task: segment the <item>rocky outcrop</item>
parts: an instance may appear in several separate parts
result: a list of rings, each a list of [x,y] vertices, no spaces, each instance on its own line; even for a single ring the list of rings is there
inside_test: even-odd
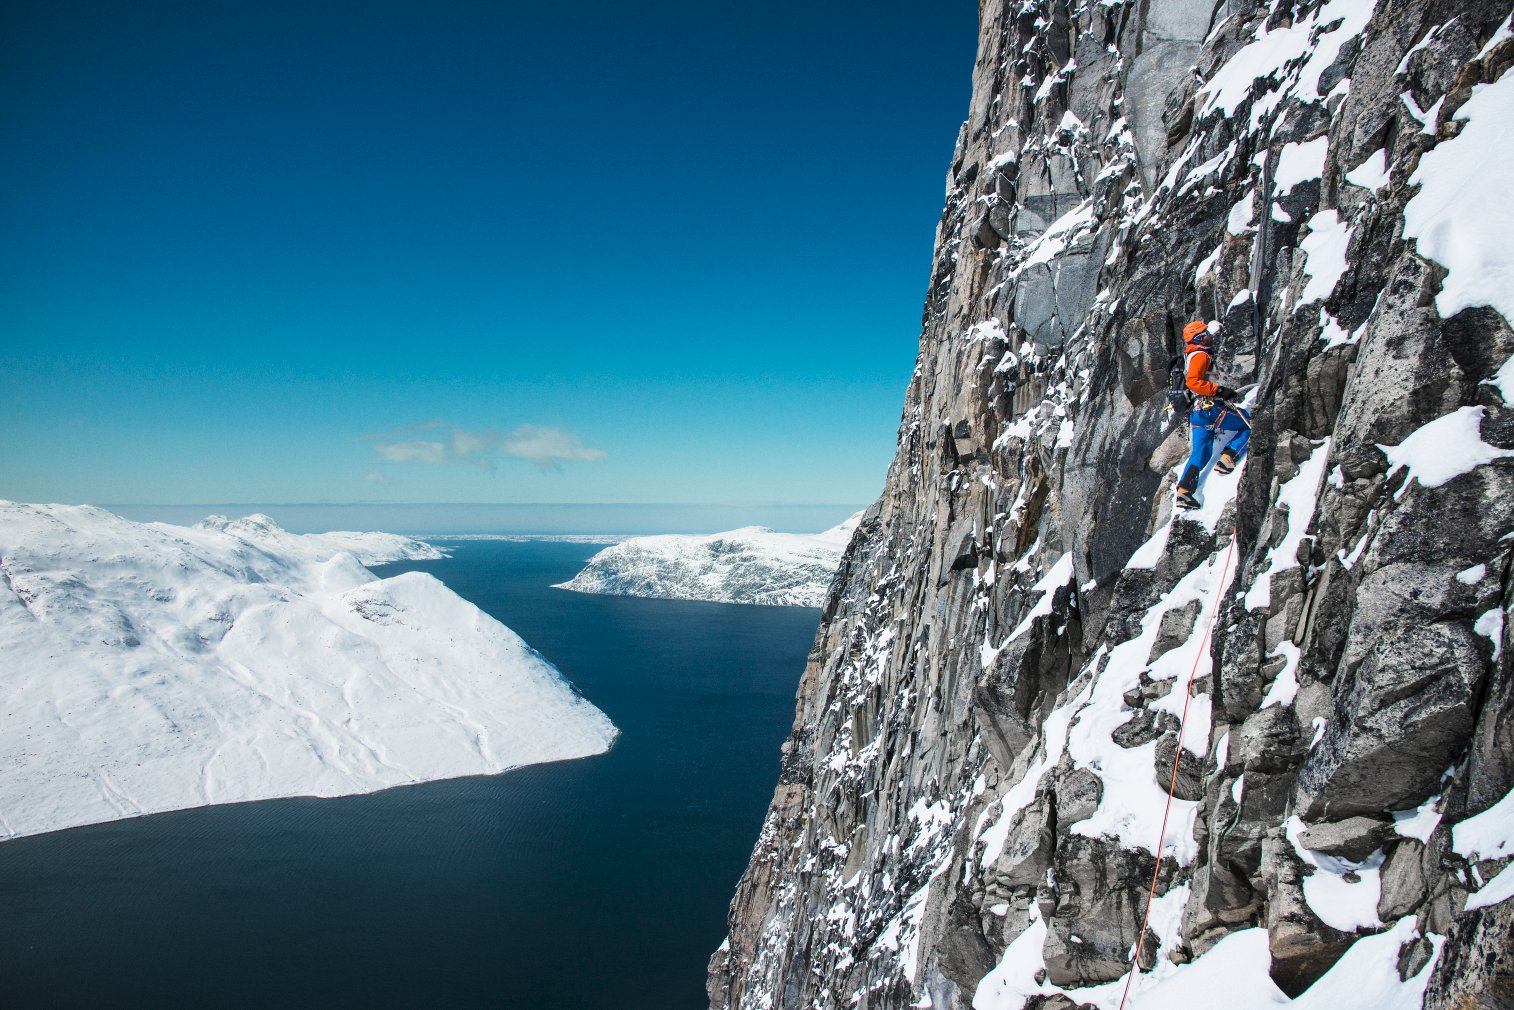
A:
[[[1514,119],[1514,47],[1509,0],[1332,0],[1325,2],[985,0],[972,106],[954,154],[925,311],[921,349],[884,495],[865,516],[827,600],[773,801],[709,974],[712,1007],[1110,1007],[1159,1008],[1240,993],[1303,1005],[1465,1007],[1514,1005],[1512,834],[1514,680],[1506,631],[1514,521],[1514,299],[1503,222],[1513,174],[1504,140]],[[1250,457],[1237,474],[1207,478],[1204,509],[1174,519],[1168,490],[1188,445],[1161,416],[1163,374],[1189,318],[1222,322],[1218,365],[1232,385],[1255,387]]]

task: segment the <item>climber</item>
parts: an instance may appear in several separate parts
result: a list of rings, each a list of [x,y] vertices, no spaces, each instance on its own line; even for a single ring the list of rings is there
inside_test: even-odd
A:
[[[1232,472],[1244,456],[1251,431],[1250,414],[1233,402],[1239,399],[1237,391],[1208,378],[1211,366],[1215,324],[1212,329],[1201,321],[1187,323],[1183,332],[1185,343],[1184,363],[1185,385],[1193,396],[1188,416],[1192,449],[1176,491],[1175,505],[1187,511],[1201,506],[1196,496],[1201,478],[1214,447],[1217,433],[1225,433],[1229,439],[1213,469],[1222,475]]]

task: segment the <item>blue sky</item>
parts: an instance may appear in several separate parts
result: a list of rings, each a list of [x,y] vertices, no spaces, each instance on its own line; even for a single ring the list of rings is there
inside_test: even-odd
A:
[[[0,20],[0,314],[6,435],[0,442],[0,497],[34,502],[502,502],[867,503],[881,489],[914,356],[946,170],[970,91],[977,5],[906,2],[643,3],[143,3],[9,4]]]

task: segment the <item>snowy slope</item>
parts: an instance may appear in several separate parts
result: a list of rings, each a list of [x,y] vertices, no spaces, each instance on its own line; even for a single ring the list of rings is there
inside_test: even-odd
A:
[[[448,553],[427,543],[391,533],[338,531],[316,534],[293,534],[281,529],[272,518],[259,512],[236,520],[215,514],[197,523],[195,529],[223,532],[252,544],[275,549],[286,554],[323,560],[341,552],[352,553],[361,564],[368,565],[404,560],[432,560],[447,557]]]
[[[559,587],[587,593],[771,605],[821,606],[846,546],[861,517],[860,512],[834,528],[815,535],[783,534],[761,527],[751,527],[710,535],[664,535],[632,538],[601,551],[592,558],[582,572]]]
[[[333,553],[320,539],[132,523],[98,508],[0,502],[0,712],[0,839],[183,807],[296,795],[333,796],[595,754],[607,750],[617,733],[612,724],[516,635],[427,575],[414,572],[379,581],[348,553]]]

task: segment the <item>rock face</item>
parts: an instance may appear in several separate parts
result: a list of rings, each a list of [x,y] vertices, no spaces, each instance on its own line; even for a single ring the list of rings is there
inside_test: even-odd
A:
[[[925,310],[921,349],[884,495],[865,516],[826,603],[772,805],[731,909],[730,936],[709,965],[712,1008],[1116,1007],[1128,981],[1131,1008],[1224,1005],[1514,1007],[1514,842],[1458,843],[1457,825],[1499,823],[1514,777],[1514,682],[1506,631],[1514,521],[1514,256],[1507,251],[1514,183],[1514,41],[1509,0],[1308,0],[1304,2],[983,0],[973,102],[955,151]],[[1162,419],[1160,387],[1185,321],[1222,321],[1217,367],[1231,386],[1255,386],[1251,454],[1236,475],[1207,477],[1203,510],[1173,519],[1168,492],[1188,443]]]

